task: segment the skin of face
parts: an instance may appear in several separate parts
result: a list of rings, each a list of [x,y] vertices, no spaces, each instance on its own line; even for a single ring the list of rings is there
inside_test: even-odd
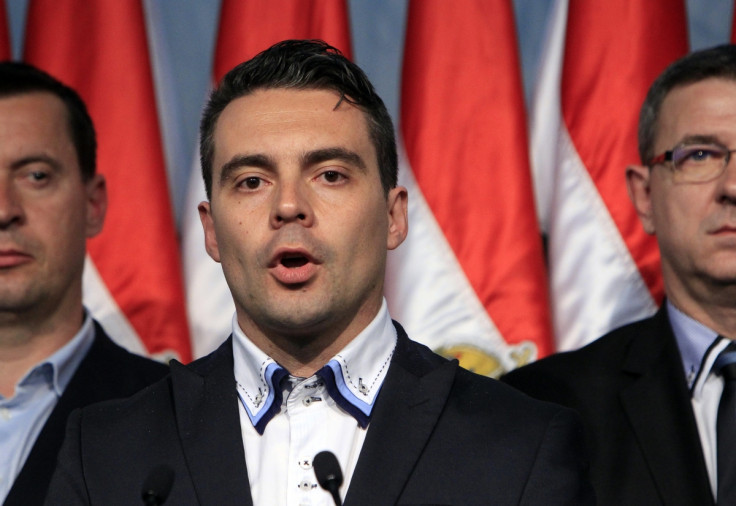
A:
[[[86,239],[99,233],[103,224],[107,201],[104,178],[99,175],[83,183],[76,153],[70,135],[66,110],[62,101],[50,93],[36,92],[0,98],[0,325],[19,323],[32,327],[46,325],[46,331],[52,332],[66,325],[77,330],[82,320],[81,299],[81,285]]]
[[[662,259],[662,272],[668,298],[678,307],[695,318],[717,330],[723,329],[723,311],[732,308],[736,287],[736,163],[732,158],[722,175],[712,181],[696,183],[674,182],[672,172],[668,164],[662,164],[649,168],[645,166],[632,166],[627,168],[627,183],[630,196],[646,232],[656,235]],[[655,156],[683,142],[706,140],[732,149],[736,148],[736,81],[712,78],[695,83],[678,87],[672,90],[663,101],[654,146]]]
[[[397,248],[407,235],[407,193],[404,187],[393,188],[386,195],[381,185],[375,149],[370,139],[366,118],[362,111],[328,90],[261,89],[231,102],[222,113],[216,124],[212,198],[198,205],[208,254],[221,264],[235,301],[238,323],[250,340],[288,368],[298,369],[308,363],[325,361],[351,340],[374,318],[381,304],[387,250]]]

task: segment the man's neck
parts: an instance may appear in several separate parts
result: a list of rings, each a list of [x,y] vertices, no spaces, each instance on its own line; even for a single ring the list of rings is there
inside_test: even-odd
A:
[[[14,395],[16,384],[32,367],[50,356],[62,347],[75,336],[81,327],[84,317],[83,310],[80,303],[78,310],[74,312],[77,316],[41,318],[36,315],[0,313],[0,394],[6,397]]]
[[[294,376],[301,377],[310,377],[320,369],[363,331],[377,315],[381,305],[345,321],[333,321],[329,324],[311,332],[304,332],[264,331],[246,316],[238,315],[238,324],[250,341]]]
[[[670,302],[680,311],[721,335],[731,339],[736,339],[736,286],[718,286],[703,290],[695,294],[679,291],[667,290],[667,296]]]

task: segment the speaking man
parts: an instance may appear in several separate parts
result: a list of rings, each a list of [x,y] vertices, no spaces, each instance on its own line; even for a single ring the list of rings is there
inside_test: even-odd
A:
[[[397,159],[393,128],[385,106],[362,71],[333,48],[318,41],[283,41],[230,71],[212,94],[201,122],[202,170],[209,200],[198,205],[209,255],[221,264],[236,305],[232,336],[214,353],[186,367],[174,363],[171,377],[125,402],[95,406],[73,416],[48,504],[134,504],[142,494],[174,504],[296,505],[345,503],[355,505],[424,504],[590,504],[592,499],[581,449],[581,428],[569,410],[530,399],[493,380],[471,374],[409,339],[399,324],[391,320],[382,293],[387,251],[398,247],[407,235],[407,190],[397,184]],[[327,450],[337,458],[326,465],[315,455]]]

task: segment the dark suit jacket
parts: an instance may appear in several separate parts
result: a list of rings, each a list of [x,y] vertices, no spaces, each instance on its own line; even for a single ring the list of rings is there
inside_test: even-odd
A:
[[[582,452],[582,429],[571,411],[523,396],[497,381],[471,374],[414,342],[398,326],[399,340],[385,381],[379,396],[345,501],[345,505],[442,504],[471,505],[540,504],[593,504],[592,490],[587,479],[587,464]],[[166,504],[187,505],[252,505],[241,434],[233,369],[232,340],[228,339],[216,352],[186,367],[172,362],[171,376],[125,401],[95,405],[72,415],[47,504],[130,505],[140,503],[142,485],[153,468],[164,463],[174,471],[173,488]]]
[[[655,316],[620,328],[577,351],[555,355],[511,372],[502,380],[534,397],[574,408],[582,415],[591,462],[591,475],[599,505],[710,505],[713,500],[680,355],[664,306]]]
[[[165,376],[168,371],[168,367],[155,361],[132,354],[112,342],[99,324],[95,321],[95,338],[86,356],[82,361],[41,431],[29,455],[4,502],[4,506],[29,506],[42,504],[55,467],[57,455],[64,439],[66,421],[71,411],[89,404],[115,398],[127,397]]]

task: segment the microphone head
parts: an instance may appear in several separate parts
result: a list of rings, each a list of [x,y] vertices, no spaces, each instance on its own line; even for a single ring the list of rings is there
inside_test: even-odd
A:
[[[317,480],[322,488],[329,491],[336,490],[342,485],[343,478],[340,466],[336,457],[331,451],[322,451],[315,456],[313,460],[313,466]]]
[[[173,485],[174,477],[174,471],[167,465],[163,464],[154,468],[148,475],[144,483],[141,494],[145,505],[162,505],[167,499]]]

